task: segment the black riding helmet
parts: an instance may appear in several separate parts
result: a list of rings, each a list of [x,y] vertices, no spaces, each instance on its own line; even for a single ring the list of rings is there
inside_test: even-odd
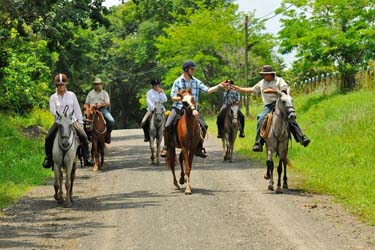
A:
[[[151,83],[152,86],[156,85],[160,85],[160,81],[157,79],[152,79],[150,83]]]
[[[186,73],[188,69],[191,68],[195,68],[196,66],[195,62],[191,60],[189,60],[185,61],[182,65],[182,68]]]

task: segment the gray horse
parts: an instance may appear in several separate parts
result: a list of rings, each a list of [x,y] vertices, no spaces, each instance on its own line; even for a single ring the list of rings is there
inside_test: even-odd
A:
[[[63,179],[63,173],[62,168],[64,168],[66,173],[65,183],[66,193],[65,205],[70,208],[72,204],[73,183],[75,178],[75,174],[77,163],[77,149],[79,145],[78,137],[76,135],[74,131],[73,125],[74,121],[72,119],[73,111],[69,114],[63,113],[63,115],[57,114],[58,116],[56,122],[58,125],[58,131],[56,136],[54,140],[53,149],[53,153],[54,171],[55,181],[54,185],[55,193],[54,197],[60,205],[64,202],[63,195],[63,191],[62,187]]]
[[[239,107],[238,104],[233,104],[226,107],[224,118],[223,135],[222,140],[224,161],[228,161],[232,162],[233,157],[234,145],[237,135],[239,127],[238,112]]]
[[[284,166],[283,189],[288,189],[286,168],[288,163],[288,146],[290,135],[289,125],[289,121],[294,121],[296,118],[296,114],[293,105],[292,98],[289,94],[289,90],[287,94],[281,91],[268,89],[263,92],[268,93],[273,93],[278,95],[278,99],[277,99],[268,136],[267,138],[264,138],[266,143],[267,153],[267,172],[264,179],[269,179],[268,189],[273,191],[273,174],[274,164],[271,156],[275,153],[279,158],[279,162],[277,170],[278,174],[278,181],[277,186],[276,193],[282,193],[281,182],[282,166]]]
[[[164,128],[165,119],[164,108],[161,102],[156,102],[155,104],[155,108],[151,116],[150,121],[150,128],[149,132],[150,138],[151,162],[151,163],[155,165],[159,165],[160,163],[160,145],[163,138]]]

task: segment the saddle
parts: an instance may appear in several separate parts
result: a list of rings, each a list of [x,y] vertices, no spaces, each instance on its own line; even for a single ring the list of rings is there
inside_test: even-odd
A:
[[[263,139],[267,139],[268,137],[272,122],[273,112],[269,112],[271,113],[268,113],[263,122],[260,131],[260,135]]]

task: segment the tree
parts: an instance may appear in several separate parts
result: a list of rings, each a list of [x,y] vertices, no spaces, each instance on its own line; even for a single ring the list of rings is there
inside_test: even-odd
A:
[[[278,11],[285,16],[282,18],[283,28],[278,35],[281,40],[280,49],[281,53],[288,53],[295,49],[299,67],[308,72],[311,67],[316,72],[322,69],[336,67],[343,77],[344,89],[353,89],[355,85],[355,73],[366,65],[367,61],[374,58],[375,32],[375,5],[374,1],[366,0],[321,0],[317,1],[303,0],[284,0],[282,6]],[[303,68],[305,64],[309,68]]]

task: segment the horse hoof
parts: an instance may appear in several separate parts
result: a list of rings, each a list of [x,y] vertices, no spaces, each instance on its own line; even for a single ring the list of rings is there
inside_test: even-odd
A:
[[[96,166],[94,166],[93,171],[96,172],[98,171],[98,167]]]
[[[179,182],[182,186],[185,182],[185,179],[186,178],[182,177],[179,179]]]
[[[288,184],[283,183],[285,184],[283,184],[283,189],[288,189]]]
[[[268,188],[268,190],[273,191],[274,190],[273,185],[269,185]]]
[[[191,195],[191,190],[185,190],[185,195]]]
[[[270,175],[269,174],[265,174],[264,177],[265,180],[269,180],[270,179]]]
[[[283,192],[284,191],[280,188],[277,188],[276,191],[277,194],[282,194]]]

